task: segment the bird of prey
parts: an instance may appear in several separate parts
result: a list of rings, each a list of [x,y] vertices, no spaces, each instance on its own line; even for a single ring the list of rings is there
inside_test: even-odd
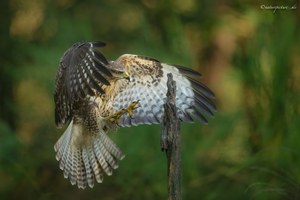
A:
[[[55,145],[56,157],[60,164],[60,169],[63,170],[64,177],[69,179],[72,185],[76,184],[80,188],[93,187],[96,180],[99,183],[103,181],[103,174],[111,175],[114,169],[118,168],[118,161],[124,158],[124,154],[106,134],[110,131],[115,130],[119,127],[128,127],[143,124],[159,124],[162,120],[167,89],[167,74],[172,73],[174,81],[176,81],[176,106],[179,119],[183,122],[188,122],[196,119],[207,124],[206,116],[213,116],[216,109],[214,102],[214,94],[208,87],[196,80],[201,75],[195,71],[181,66],[165,64],[155,59],[144,56],[126,54],[122,55],[114,61],[107,60],[99,50],[106,45],[102,42],[78,42],[66,51],[60,61],[56,77],[54,97],[55,105],[55,122],[57,127],[62,128],[65,123],[69,125]]]

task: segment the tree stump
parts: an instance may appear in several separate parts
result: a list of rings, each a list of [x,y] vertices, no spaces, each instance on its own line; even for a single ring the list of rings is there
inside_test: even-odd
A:
[[[168,200],[181,200],[181,148],[180,125],[180,121],[177,116],[176,99],[176,83],[173,79],[171,72],[166,76],[168,76],[167,87],[168,87],[166,103],[164,105],[164,114],[162,123],[161,142],[161,149],[166,152],[167,162],[168,187]]]

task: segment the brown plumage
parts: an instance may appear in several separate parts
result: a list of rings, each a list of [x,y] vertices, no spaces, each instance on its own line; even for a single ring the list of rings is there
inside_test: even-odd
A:
[[[79,188],[94,187],[94,181],[103,182],[103,174],[111,175],[114,169],[118,168],[118,161],[124,158],[124,154],[107,135],[108,131],[121,127],[143,124],[155,124],[161,122],[167,89],[166,85],[168,73],[172,73],[177,85],[176,96],[176,104],[178,108],[178,115],[181,121],[192,121],[194,117],[204,123],[208,122],[203,114],[213,116],[216,108],[213,102],[214,94],[203,84],[194,79],[201,76],[198,72],[179,66],[172,66],[147,57],[127,54],[121,56],[115,61],[109,61],[100,53],[99,48],[106,45],[102,42],[82,42],[75,44],[67,50],[61,59],[56,78],[56,84],[54,96],[55,106],[55,120],[57,127],[61,128],[65,124],[69,124],[66,130],[55,145],[56,157],[60,163],[60,167],[64,172],[64,177],[69,178],[72,185],[77,184]]]

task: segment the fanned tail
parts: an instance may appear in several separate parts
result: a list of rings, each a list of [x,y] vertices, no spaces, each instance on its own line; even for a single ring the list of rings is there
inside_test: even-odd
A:
[[[106,135],[104,131],[100,131],[96,133],[90,133],[80,124],[73,124],[73,121],[71,121],[67,129],[57,142],[54,147],[56,153],[56,158],[60,163],[60,168],[64,173],[64,177],[69,179],[72,185],[77,184],[78,187],[83,189],[88,186],[92,188],[94,185],[94,179],[100,184],[103,180],[103,171],[108,175],[112,175],[112,170],[118,168],[118,160],[122,160],[124,158],[124,154],[121,151],[111,139]]]

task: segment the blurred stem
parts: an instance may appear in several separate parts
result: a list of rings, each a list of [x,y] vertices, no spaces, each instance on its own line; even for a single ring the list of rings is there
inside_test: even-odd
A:
[[[13,87],[15,83],[13,74],[14,70],[10,69],[17,66],[11,66],[10,60],[14,60],[13,56],[18,54],[12,50],[13,42],[10,37],[9,32],[11,15],[11,11],[9,1],[1,1],[0,4],[1,9],[0,16],[0,32],[2,40],[1,39],[0,52],[1,55],[0,60],[1,65],[0,70],[0,92],[1,96],[0,101],[0,120],[3,120],[12,130],[15,129],[16,124],[14,96],[13,93]]]
[[[256,153],[262,150],[262,148],[270,148],[275,157],[287,131],[287,118],[291,113],[289,114],[287,108],[290,102],[287,97],[295,95],[295,91],[291,90],[290,85],[292,74],[291,55],[293,55],[293,50],[291,47],[295,41],[296,35],[295,29],[296,25],[293,16],[284,12],[284,16],[273,17],[270,22],[261,21],[257,28],[257,34],[242,46],[237,56],[238,64],[241,68],[241,73],[244,80],[244,87],[243,85],[244,94],[243,98],[245,111],[249,124],[249,142],[252,152]],[[285,27],[283,30],[277,27]]]

